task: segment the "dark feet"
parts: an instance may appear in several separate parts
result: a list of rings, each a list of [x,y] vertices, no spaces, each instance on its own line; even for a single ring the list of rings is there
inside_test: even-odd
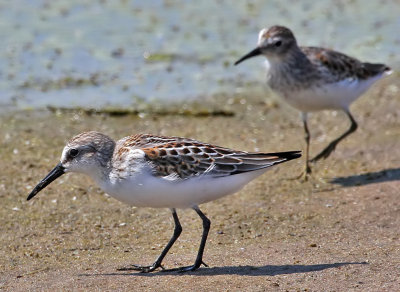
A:
[[[197,256],[194,265],[185,267],[181,267],[173,269],[165,270],[161,264],[164,258],[181,233],[182,229],[175,209],[171,209],[175,224],[174,233],[167,245],[152,266],[145,266],[133,265],[117,269],[119,271],[129,271],[133,270],[142,272],[143,273],[147,273],[155,271],[157,268],[161,268],[163,272],[164,271],[174,271],[183,272],[194,271],[198,269],[202,265],[208,267],[202,260],[204,250],[208,234],[210,227],[210,221],[202,212],[197,206],[192,207],[203,221],[203,230],[202,237]]]
[[[160,272],[177,272],[181,273],[193,271],[197,270],[201,265],[205,265],[203,266],[208,267],[208,265],[203,262],[199,263],[201,264],[196,264],[189,266],[181,267],[169,269],[164,269]]]
[[[149,266],[133,265],[135,264],[125,267],[119,268],[116,270],[121,271],[139,271],[143,273],[147,273],[155,271],[157,268],[161,268],[163,272],[163,270],[165,270],[163,266],[161,264],[155,263],[153,265]]]
[[[200,265],[196,264],[189,266],[174,268],[170,269],[166,269],[161,265],[157,265],[157,263],[154,263],[154,264],[150,266],[132,265],[126,267],[118,268],[117,271],[138,271],[142,273],[147,273],[152,272],[159,268],[161,268],[161,272],[178,272],[182,273],[185,272],[194,271],[198,269],[201,265],[203,265],[208,268],[208,265],[203,262],[202,261]]]

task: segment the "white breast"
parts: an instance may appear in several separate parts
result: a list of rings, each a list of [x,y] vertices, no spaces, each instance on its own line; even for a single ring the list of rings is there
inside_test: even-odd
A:
[[[383,76],[381,75],[365,80],[360,80],[353,78],[348,78],[339,82],[327,84],[320,86],[312,86],[310,88],[292,91],[286,91],[280,92],[280,95],[292,106],[303,112],[317,111],[327,109],[347,109],[350,105],[353,102],[365,92],[375,82]]]
[[[185,208],[190,207],[214,200],[224,196],[238,191],[246,184],[253,179],[265,172],[267,168],[256,171],[223,177],[214,178],[205,176],[201,176],[184,180],[171,180],[155,177],[147,173],[141,174],[119,181],[103,183],[101,186],[104,191],[118,200],[128,204],[140,207],[153,207],[158,208],[162,207],[175,208]]]

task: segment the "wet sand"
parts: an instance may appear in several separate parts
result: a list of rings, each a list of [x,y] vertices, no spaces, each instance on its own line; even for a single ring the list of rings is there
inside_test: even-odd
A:
[[[45,290],[140,291],[394,291],[400,288],[400,205],[399,201],[400,173],[400,76],[395,74],[376,85],[351,107],[360,129],[341,144],[330,158],[313,165],[313,177],[307,183],[292,179],[302,172],[303,160],[292,161],[273,169],[248,185],[240,193],[200,206],[213,222],[203,260],[210,266],[188,274],[119,272],[116,268],[130,264],[151,264],[167,242],[173,231],[173,223],[169,210],[129,207],[103,194],[88,178],[72,174],[62,177],[28,203],[25,199],[30,191],[58,161],[65,141],[75,134],[87,130],[99,130],[117,139],[130,134],[142,132],[191,137],[223,146],[246,150],[275,151],[304,149],[303,131],[298,113],[284,104],[256,96],[240,96],[225,106],[236,114],[232,117],[195,117],[179,115],[165,116],[147,115],[115,117],[74,113],[23,112],[3,114],[0,118],[1,168],[0,196],[2,204],[0,211],[0,289],[7,291]],[[165,268],[190,264],[194,261],[201,234],[201,221],[192,210],[179,210],[183,233],[164,261]],[[348,127],[348,121],[343,113],[326,112],[313,115],[309,122],[312,135],[311,153],[315,154]]]

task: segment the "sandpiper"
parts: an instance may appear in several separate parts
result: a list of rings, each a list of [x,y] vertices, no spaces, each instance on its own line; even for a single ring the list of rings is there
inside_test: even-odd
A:
[[[350,104],[366,91],[372,84],[384,76],[391,73],[391,69],[383,64],[365,63],[336,51],[318,47],[299,47],[295,37],[290,29],[282,26],[273,26],[268,29],[262,29],[259,34],[257,47],[234,63],[236,65],[249,58],[263,54],[267,59],[267,82],[271,89],[276,92],[293,107],[301,111],[306,141],[306,153],[305,176],[311,172],[309,161],[313,162],[327,158],[335,149],[338,143],[357,129],[357,124],[349,109]],[[343,110],[351,121],[351,125],[349,129],[333,141],[317,155],[313,159],[309,160],[309,151],[310,135],[307,124],[307,113],[326,109],[335,110]]]
[[[262,174],[271,166],[297,158],[301,156],[300,151],[273,153],[256,153],[234,150],[209,144],[186,138],[157,136],[148,134],[139,134],[126,137],[116,142],[109,137],[99,132],[92,131],[82,133],[72,138],[63,149],[60,162],[56,166],[32,191],[27,198],[28,201],[53,181],[65,173],[72,172],[82,173],[90,176],[101,189],[116,199],[133,206],[160,208],[165,207],[171,209],[175,227],[173,235],[168,243],[154,263],[149,266],[143,266],[133,265],[120,270],[137,270],[143,272],[150,272],[160,268],[165,271],[161,264],[164,258],[181,233],[182,229],[175,208],[193,208],[203,221],[203,232],[196,260],[193,265],[168,270],[174,270],[183,272],[197,270],[203,262],[202,258],[205,245],[210,226],[210,220],[203,214],[197,205],[217,199],[240,190],[246,184]]]

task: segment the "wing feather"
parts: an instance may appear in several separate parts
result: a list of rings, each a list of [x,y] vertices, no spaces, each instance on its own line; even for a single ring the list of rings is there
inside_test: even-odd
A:
[[[335,76],[335,82],[349,78],[353,78],[355,77],[361,80],[368,79],[390,71],[391,69],[387,66],[383,64],[378,64],[364,63],[355,58],[351,57],[339,52],[319,47],[301,47],[301,50],[306,54],[310,61],[317,65],[317,67],[324,69],[330,72],[329,76]],[[333,71],[336,74],[332,74]]]
[[[169,180],[186,179],[191,177],[202,176],[218,177],[238,174],[261,169],[286,161],[300,157],[301,155],[299,151],[275,153],[251,153],[243,151],[238,151],[231,149],[200,142],[195,140],[177,137],[156,136],[145,134],[128,137],[122,140],[119,148],[140,148],[145,154],[145,158],[152,167],[155,175]]]

